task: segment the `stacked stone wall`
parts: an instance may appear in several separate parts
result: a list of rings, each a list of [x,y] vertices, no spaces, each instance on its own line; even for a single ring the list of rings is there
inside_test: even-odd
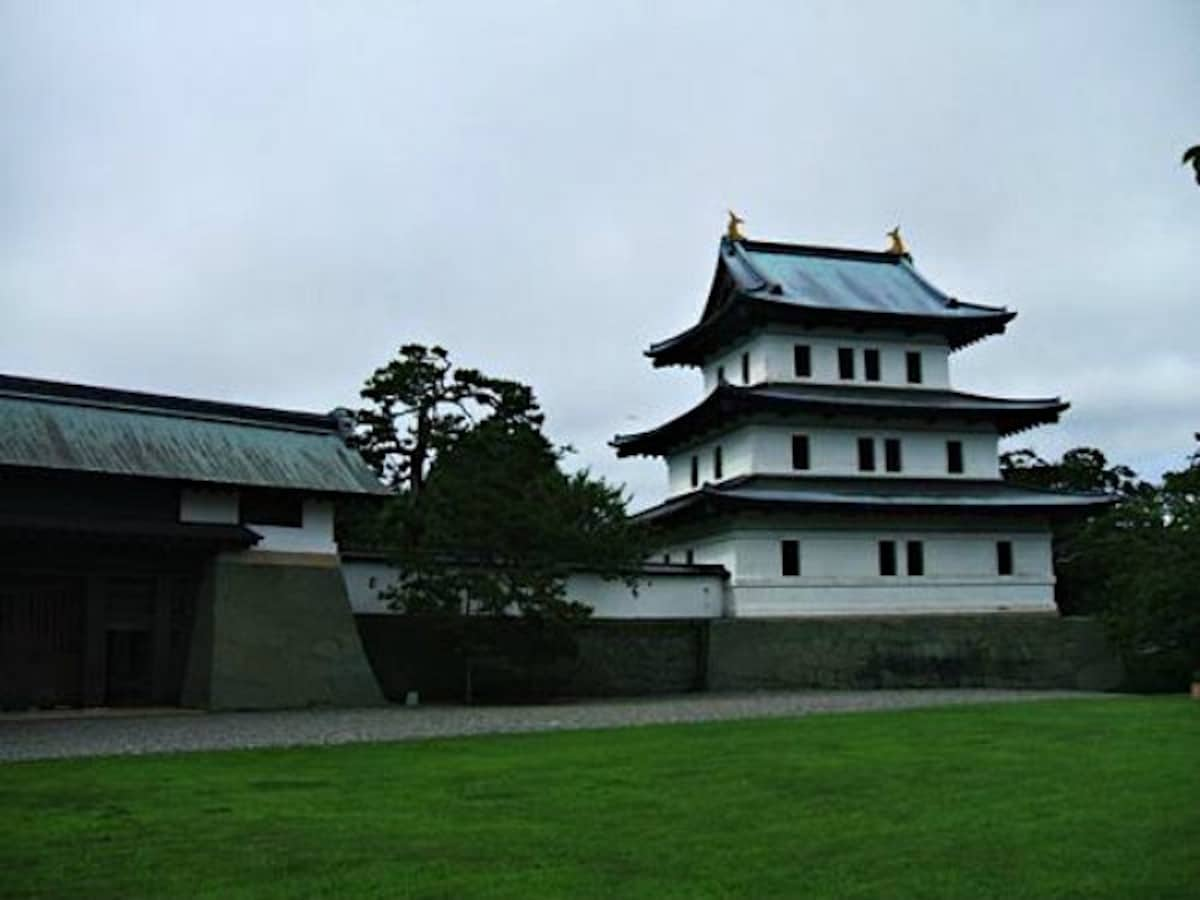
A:
[[[471,665],[472,694],[479,700],[543,700],[561,697],[639,696],[700,690],[837,689],[932,687],[984,687],[1107,690],[1118,688],[1123,673],[1099,623],[1091,619],[1012,614],[995,616],[927,616],[788,620],[594,621],[575,629],[576,655],[571,659],[519,669],[498,661],[479,660]],[[365,649],[386,696],[397,703],[413,690],[428,700],[460,700],[465,694],[466,668],[442,630],[429,621],[393,615],[357,615]]]

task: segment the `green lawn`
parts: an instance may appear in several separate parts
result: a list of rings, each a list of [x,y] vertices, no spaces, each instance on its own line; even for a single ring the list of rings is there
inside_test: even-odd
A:
[[[1200,705],[1181,698],[1051,702],[411,743],[0,765],[0,895],[101,898],[198,896],[625,897],[1029,897],[1196,898],[1200,892]]]

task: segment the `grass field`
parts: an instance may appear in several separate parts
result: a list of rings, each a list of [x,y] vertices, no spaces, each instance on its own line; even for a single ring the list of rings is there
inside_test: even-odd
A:
[[[695,897],[1194,898],[1200,895],[1200,705],[1183,699],[1122,698],[1021,704],[392,744],[27,763],[0,765],[0,894],[4,896],[100,897]]]

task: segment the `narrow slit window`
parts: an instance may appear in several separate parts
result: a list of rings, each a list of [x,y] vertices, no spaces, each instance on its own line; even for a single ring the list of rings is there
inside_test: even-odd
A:
[[[885,456],[885,469],[889,472],[897,473],[902,471],[901,441],[898,439],[890,438],[885,440],[884,444]]]
[[[301,495],[290,492],[266,489],[250,489],[241,491],[239,499],[239,516],[241,524],[296,528],[303,528],[303,501]]]
[[[726,380],[725,371],[724,366],[718,366],[716,370],[716,381],[718,385],[723,384]]]
[[[875,459],[874,440],[868,437],[858,438],[857,446],[858,452],[858,467],[860,471],[876,471]]]
[[[811,377],[812,372],[811,355],[811,349],[809,345],[794,345],[794,372],[797,377]]]
[[[685,557],[685,561],[687,565],[695,565],[695,555],[694,550],[689,548],[686,552]]]
[[[808,470],[810,467],[810,454],[809,439],[808,435],[798,434],[792,436],[792,468],[795,470]]]
[[[750,357],[749,353],[743,353],[741,359],[741,374],[743,384],[750,384]]]
[[[951,440],[947,442],[947,468],[949,473],[954,474],[961,474],[964,470],[963,445],[961,441],[957,440]]]
[[[879,565],[879,572],[881,576],[894,576],[897,574],[896,563],[896,545],[894,541],[889,540],[879,541],[878,547]]]
[[[786,576],[800,576],[800,546],[798,540],[784,540],[780,542],[781,556],[781,575]]]
[[[692,487],[697,487],[699,483],[699,457],[694,455],[691,457],[690,470],[690,482]]]
[[[879,382],[881,377],[880,362],[880,351],[877,349],[868,349],[864,351],[864,372],[866,381],[875,382]]]
[[[669,565],[671,562],[671,558],[670,553],[664,553],[662,562]]]
[[[721,446],[716,446],[713,452],[713,472],[714,480],[720,480],[723,476],[723,456]]]
[[[997,574],[1003,576],[1008,576],[1014,574],[1014,569],[1013,546],[1011,541],[998,541],[996,545],[997,555]]]
[[[838,349],[838,357],[839,377],[843,380],[852,380],[855,376],[854,353],[852,348],[843,347]]]
[[[908,541],[906,545],[907,567],[907,573],[911,576],[923,576],[925,571],[923,545],[923,541]]]
[[[922,359],[920,351],[909,351],[905,353],[907,379],[908,383],[917,384],[922,383],[923,379],[922,364]]]

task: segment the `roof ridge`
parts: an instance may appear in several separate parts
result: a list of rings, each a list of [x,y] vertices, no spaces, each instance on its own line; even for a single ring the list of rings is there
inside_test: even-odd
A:
[[[850,258],[889,264],[896,264],[905,260],[905,255],[893,253],[886,250],[879,251],[857,248],[810,244],[798,244],[748,239],[744,239],[731,244],[753,251],[791,255],[812,256],[826,256],[836,258]]]
[[[152,414],[180,418],[251,425],[265,428],[338,434],[338,424],[333,415],[171,395],[10,375],[0,373],[0,397]]]

